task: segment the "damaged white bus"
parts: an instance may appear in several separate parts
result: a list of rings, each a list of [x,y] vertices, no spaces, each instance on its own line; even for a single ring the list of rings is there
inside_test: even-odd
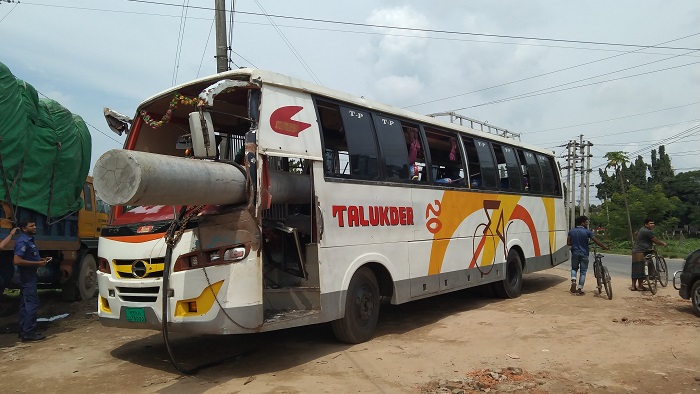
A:
[[[548,269],[569,259],[566,243],[567,224],[559,170],[552,152],[512,140],[349,95],[279,74],[255,69],[238,69],[183,84],[143,101],[133,119],[105,111],[111,128],[128,134],[124,149],[108,151],[97,162],[93,172],[96,189],[103,200],[115,207],[109,225],[103,228],[99,244],[99,321],[108,326],[161,329],[197,334],[232,334],[261,332],[329,321],[339,340],[355,344],[371,339],[377,325],[381,296],[397,304],[475,286],[490,285],[496,294],[507,299],[520,296],[523,274]]]

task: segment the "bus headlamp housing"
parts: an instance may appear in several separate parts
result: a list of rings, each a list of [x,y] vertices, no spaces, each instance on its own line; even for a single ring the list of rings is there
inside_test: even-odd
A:
[[[235,263],[242,261],[247,257],[250,251],[250,246],[245,244],[240,244],[236,245],[228,245],[217,248],[207,249],[192,252],[180,255],[175,263],[173,271],[175,272],[212,266]]]

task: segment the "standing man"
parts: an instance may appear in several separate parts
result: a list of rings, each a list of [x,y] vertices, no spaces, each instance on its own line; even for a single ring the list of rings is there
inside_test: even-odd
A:
[[[667,243],[656,238],[653,231],[655,227],[654,219],[646,218],[644,222],[644,226],[638,231],[632,253],[632,266],[631,270],[632,286],[632,291],[643,291],[647,290],[642,284],[644,276],[645,256],[646,252],[652,249],[652,244],[655,244],[666,247]]]
[[[36,233],[36,224],[34,220],[23,219],[19,223],[19,227],[22,232],[15,243],[14,254],[14,263],[18,268],[20,280],[19,332],[19,337],[23,342],[32,341],[39,341],[45,339],[45,336],[36,331],[37,314],[39,305],[39,299],[37,289],[38,276],[37,271],[40,266],[44,266],[51,258],[41,258],[33,237]]]
[[[585,216],[580,216],[575,219],[575,228],[569,231],[567,239],[567,245],[571,246],[571,283],[570,292],[579,295],[585,295],[583,288],[589,261],[589,240],[592,240],[603,249],[608,249],[608,247],[597,239],[592,231],[588,229],[589,218]],[[578,281],[578,287],[576,281],[577,273],[580,269],[580,273]]]

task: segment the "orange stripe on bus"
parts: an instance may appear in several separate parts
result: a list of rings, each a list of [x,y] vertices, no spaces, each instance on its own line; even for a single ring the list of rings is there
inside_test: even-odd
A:
[[[151,234],[146,234],[127,236],[121,236],[103,237],[103,238],[114,241],[130,243],[139,243],[159,239],[164,237],[165,233],[155,233]]]

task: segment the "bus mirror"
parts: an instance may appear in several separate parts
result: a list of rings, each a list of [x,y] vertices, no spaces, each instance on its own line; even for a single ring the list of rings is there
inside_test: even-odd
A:
[[[191,134],[191,141],[195,158],[216,158],[216,146],[214,128],[210,113],[206,112],[193,112],[189,114],[189,122]]]

